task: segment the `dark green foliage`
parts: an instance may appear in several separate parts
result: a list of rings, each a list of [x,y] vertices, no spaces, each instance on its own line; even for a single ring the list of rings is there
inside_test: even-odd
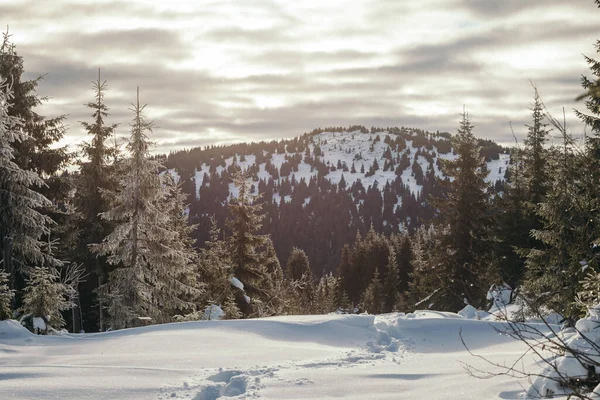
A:
[[[448,187],[447,196],[435,200],[438,211],[435,251],[430,261],[430,268],[435,268],[435,289],[440,299],[436,304],[437,309],[452,311],[458,311],[467,303],[478,307],[484,304],[486,290],[489,285],[491,245],[490,231],[491,223],[489,211],[486,177],[488,173],[485,161],[480,154],[480,149],[472,132],[473,126],[470,122],[466,113],[464,113],[457,134],[453,139],[453,146],[458,156],[456,160],[443,162],[443,168],[446,175],[455,179],[451,182],[445,181]]]
[[[361,309],[371,314],[380,314],[384,311],[385,303],[385,299],[383,287],[380,281],[378,270],[376,269],[374,273],[371,281],[365,290],[362,297],[361,302]]]
[[[496,253],[501,259],[501,272],[503,280],[507,282],[514,287],[521,282],[524,272],[524,265],[527,254],[542,247],[542,243],[530,235],[530,231],[541,228],[542,222],[538,212],[539,205],[545,198],[550,182],[550,170],[548,165],[550,153],[546,147],[549,131],[544,121],[546,117],[541,100],[536,89],[532,106],[532,124],[528,126],[528,132],[523,149],[515,149],[511,157],[511,164],[509,177],[504,189],[504,196],[495,198],[495,206],[503,212],[498,216],[497,234],[501,239],[496,247]]]
[[[7,273],[1,270],[0,271],[0,321],[10,319],[13,317],[12,312],[12,302],[14,295],[14,290],[10,289],[9,285],[9,278]]]
[[[3,126],[12,120],[7,131],[0,133],[0,138],[4,160],[0,162],[3,170],[0,174],[0,238],[2,238],[0,258],[4,269],[9,273],[9,287],[18,291],[23,288],[23,278],[27,269],[36,265],[60,265],[60,260],[42,251],[43,242],[47,237],[53,224],[52,214],[56,212],[55,205],[64,200],[69,188],[57,171],[67,165],[71,157],[65,147],[57,147],[56,142],[63,138],[64,130],[62,123],[64,116],[48,119],[38,114],[35,109],[45,101],[37,94],[36,89],[41,79],[24,80],[24,65],[22,57],[18,55],[15,45],[11,43],[9,35],[5,32],[0,48],[0,71],[2,98],[6,98],[7,102],[2,102],[3,111],[0,120]],[[8,93],[6,83],[10,85],[10,97]]]
[[[98,243],[109,234],[113,227],[112,223],[100,217],[100,213],[105,212],[109,209],[111,198],[114,194],[118,185],[118,173],[116,161],[117,156],[117,149],[110,147],[109,140],[113,137],[117,124],[107,125],[104,120],[109,116],[109,110],[104,101],[107,84],[101,80],[99,71],[97,81],[93,82],[95,100],[85,105],[92,110],[92,123],[82,122],[83,127],[91,137],[90,142],[83,143],[81,150],[84,157],[79,163],[79,174],[75,176],[76,191],[73,201],[77,211],[77,217],[70,226],[78,233],[75,249],[70,253],[70,258],[86,266],[88,277],[83,285],[82,305],[86,330],[104,329],[103,312],[100,299],[93,295],[98,287],[106,281],[111,268],[104,257],[98,256],[89,251],[88,246],[93,243]]]
[[[303,275],[308,274],[312,274],[310,268],[308,258],[303,250],[294,247],[290,253],[286,266],[287,273],[287,277],[292,280],[297,280],[301,279]]]
[[[600,94],[594,90],[600,85],[600,62],[586,56],[593,78],[583,77],[581,83],[586,92],[586,101],[587,113],[576,111],[577,116],[592,130],[592,135],[587,137],[582,149],[571,138],[563,124],[551,117],[548,118],[563,136],[563,146],[554,150],[549,160],[549,169],[552,174],[545,198],[536,209],[536,214],[540,219],[540,227],[532,231],[532,236],[544,245],[527,253],[527,268],[524,286],[525,293],[534,301],[534,306],[542,306],[560,313],[572,322],[587,311],[585,307],[596,304],[598,299],[589,297],[589,288],[596,286],[599,268],[598,240],[600,236],[600,222],[598,218],[600,207],[600,111]],[[600,53],[600,42],[596,42],[596,48]]]
[[[399,290],[400,284],[398,264],[396,258],[395,250],[391,246],[389,253],[388,261],[386,265],[386,270],[383,288],[384,294],[384,312],[392,312],[398,301],[400,293]]]
[[[250,184],[246,172],[240,171],[234,178],[234,182],[239,192],[238,196],[230,203],[228,224],[231,234],[228,240],[228,247],[234,276],[242,282],[247,296],[262,301],[266,299],[267,294],[260,284],[264,277],[266,271],[262,264],[261,250],[267,243],[268,237],[257,233],[261,228],[264,217],[261,213],[262,207],[257,201],[257,196],[250,192]],[[237,300],[239,308],[246,317],[252,314],[253,308],[243,295],[238,293]]]

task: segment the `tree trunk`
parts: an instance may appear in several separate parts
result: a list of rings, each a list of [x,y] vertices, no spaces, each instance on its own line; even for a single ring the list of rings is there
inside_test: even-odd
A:
[[[98,296],[99,314],[99,331],[102,332],[104,331],[104,322],[103,307],[102,296],[100,295]],[[101,272],[98,276],[98,287],[100,288],[103,284],[103,278]]]
[[[11,290],[15,290],[15,274],[13,262],[12,251],[12,238],[8,233],[3,239],[3,258],[4,268],[6,272],[9,276],[9,287]],[[14,309],[15,305],[15,298],[13,297],[11,304],[11,308]]]

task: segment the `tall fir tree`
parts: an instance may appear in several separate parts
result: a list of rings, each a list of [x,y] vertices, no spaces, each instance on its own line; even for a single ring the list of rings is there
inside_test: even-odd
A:
[[[116,267],[109,275],[109,281],[100,288],[109,303],[113,328],[117,329],[135,326],[137,317],[149,317],[155,322],[169,322],[175,315],[195,309],[188,297],[196,290],[185,278],[196,256],[188,245],[179,223],[173,219],[174,208],[183,213],[179,197],[169,200],[172,189],[159,174],[161,164],[149,156],[152,143],[147,136],[152,130],[153,124],[145,119],[143,113],[145,106],[140,105],[138,88],[137,100],[132,109],[134,116],[131,126],[131,134],[127,147],[131,157],[124,161],[126,174],[122,178],[112,209],[101,214],[103,218],[114,223],[116,228],[100,243],[89,246],[99,256],[108,256],[107,261]]]
[[[502,240],[496,244],[496,252],[501,261],[500,267],[502,279],[514,287],[520,284],[525,270],[525,259],[530,251],[540,248],[543,244],[530,235],[531,231],[542,227],[542,222],[538,210],[550,186],[549,165],[550,152],[547,146],[549,131],[545,122],[546,117],[541,99],[536,88],[531,109],[532,123],[528,127],[528,132],[522,149],[518,148],[514,150],[511,159],[510,175],[503,196],[494,199],[496,206],[503,210],[497,221],[496,231]]]
[[[238,190],[238,195],[229,205],[229,213],[228,226],[231,232],[228,242],[228,246],[233,269],[233,275],[243,283],[245,294],[239,293],[236,297],[237,303],[244,316],[248,317],[254,312],[252,302],[253,297],[255,301],[265,299],[266,293],[260,285],[264,278],[265,270],[261,264],[261,249],[266,245],[268,237],[259,233],[265,215],[261,214],[262,206],[258,201],[258,196],[250,191],[251,183],[246,171],[239,171],[233,178],[234,183]]]
[[[525,284],[526,293],[535,306],[542,306],[560,313],[568,320],[572,322],[587,312],[586,306],[597,304],[598,298],[589,297],[589,288],[597,285],[599,267],[600,225],[597,214],[600,207],[600,111],[600,94],[596,90],[600,85],[600,62],[590,57],[586,56],[593,78],[582,77],[581,82],[585,91],[587,112],[576,111],[577,115],[593,133],[586,137],[583,149],[576,145],[568,133],[565,125],[551,118],[554,126],[558,128],[563,136],[564,144],[557,157],[553,157],[553,178],[545,200],[537,210],[542,222],[542,227],[533,231],[533,236],[544,244],[544,248],[529,252],[527,262],[527,272]],[[600,53],[600,40],[596,44],[596,49]]]
[[[103,307],[101,300],[92,296],[96,289],[104,283],[108,277],[109,267],[104,257],[100,257],[90,252],[88,246],[93,243],[98,243],[110,233],[111,223],[100,217],[100,213],[107,211],[109,207],[108,197],[115,192],[117,184],[116,166],[111,162],[115,150],[111,148],[108,141],[115,134],[116,124],[106,124],[105,120],[109,115],[109,110],[104,101],[107,82],[102,80],[98,69],[98,80],[93,82],[94,100],[85,105],[92,110],[92,122],[82,122],[83,127],[91,137],[90,142],[84,143],[81,147],[83,158],[79,163],[79,173],[76,180],[76,190],[74,203],[79,215],[75,222],[75,228],[78,232],[77,246],[72,259],[85,265],[88,276],[84,285],[83,303],[86,319],[90,319],[87,325],[88,329],[93,329],[97,323],[100,331],[104,330]],[[98,308],[93,306],[98,302]]]
[[[72,157],[66,146],[59,146],[58,142],[64,137],[65,131],[63,123],[65,115],[47,119],[36,110],[48,100],[37,93],[37,88],[43,76],[28,80],[24,78],[24,60],[19,54],[7,31],[3,35],[0,51],[0,78],[10,83],[12,94],[8,115],[19,119],[21,134],[18,140],[12,141],[12,162],[22,170],[31,172],[37,175],[36,191],[51,201],[38,202],[34,209],[48,221],[62,222],[62,218],[68,218],[68,211],[59,208],[66,200],[72,188],[69,175],[61,172],[69,163]],[[30,258],[31,251],[23,250],[27,247],[35,250],[36,245],[19,243],[7,230],[11,228],[5,225],[2,233],[3,243],[3,253],[7,255],[5,268],[11,269],[11,286],[21,290],[25,282],[26,269],[40,264]],[[47,229],[42,229],[37,237],[45,239]],[[65,253],[55,253],[55,258],[64,258]],[[32,220],[28,225],[36,224],[40,221]],[[61,230],[55,229],[53,237]],[[20,297],[16,296],[15,301],[19,303]],[[71,232],[63,232],[68,236]]]
[[[438,227],[435,254],[432,259],[441,300],[437,304],[441,310],[458,311],[467,303],[477,307],[483,304],[490,277],[489,263],[490,249],[490,230],[491,224],[487,192],[488,186],[485,180],[488,174],[487,164],[481,155],[477,140],[472,133],[473,127],[466,112],[464,111],[457,134],[451,139],[457,156],[456,160],[445,160],[442,165],[446,176],[450,177],[452,181],[444,181],[448,188],[446,196],[435,200],[435,204],[438,209]]]
[[[230,282],[233,272],[227,247],[227,243],[220,238],[220,230],[214,215],[210,220],[211,225],[209,241],[205,242],[204,248],[200,249],[199,260],[199,280],[207,284],[203,302],[201,303],[203,308],[213,305],[221,306],[225,314],[225,319],[235,319],[240,317],[241,313],[235,301],[235,289]]]
[[[586,92],[586,100],[585,105],[588,112],[581,112],[576,110],[576,114],[585,124],[591,130],[592,134],[586,137],[586,143],[585,147],[586,157],[586,170],[590,173],[589,180],[591,184],[590,191],[594,201],[594,207],[596,210],[600,209],[600,170],[600,59],[596,59],[592,57],[585,56],[585,59],[589,66],[592,77],[582,76],[581,80],[581,84]],[[600,221],[596,217],[593,224],[590,228],[594,230],[595,239],[594,244],[596,249],[600,248]],[[595,46],[597,55],[600,55],[600,39],[597,39]],[[595,251],[595,259],[600,258],[599,251]],[[600,9],[600,0],[595,0],[596,3]]]
[[[400,281],[399,278],[399,271],[395,251],[393,247],[390,247],[389,257],[386,266],[386,271],[384,281],[384,300],[385,312],[392,312],[397,303],[400,295],[399,290]]]
[[[28,134],[22,129],[23,124],[22,120],[8,113],[12,106],[13,94],[6,81],[0,78],[0,236],[2,240],[2,266],[9,276],[9,289],[16,289],[15,280],[18,272],[25,273],[33,266],[40,265],[56,266],[60,265],[60,261],[44,251],[45,243],[42,238],[49,235],[53,222],[51,218],[40,211],[48,207],[52,204],[39,190],[45,184],[36,171],[22,169],[15,161],[15,150],[13,146],[26,140]]]
[[[270,236],[266,241],[265,248],[261,255],[261,280],[258,285],[265,294],[258,307],[257,316],[265,316],[282,315],[288,312],[289,306],[289,286],[284,278],[282,269]]]
[[[0,269],[0,321],[10,319],[13,317],[12,306],[12,300],[14,296],[14,291],[9,286],[9,275],[4,271]]]
[[[402,301],[404,308],[402,311],[411,312],[417,309],[428,309],[436,307],[436,302],[440,300],[438,294],[441,290],[435,266],[431,259],[435,249],[435,231],[433,225],[429,229],[424,226],[420,226],[412,237],[412,251],[410,280],[408,284],[408,292],[403,294]]]
[[[533,103],[531,108],[532,124],[528,126],[528,131],[527,136],[524,142],[523,163],[523,178],[528,201],[534,206],[540,203],[543,199],[547,190],[549,182],[549,172],[547,166],[548,157],[549,153],[546,147],[548,140],[549,131],[545,122],[545,115],[543,106],[538,92],[536,88],[534,95]]]

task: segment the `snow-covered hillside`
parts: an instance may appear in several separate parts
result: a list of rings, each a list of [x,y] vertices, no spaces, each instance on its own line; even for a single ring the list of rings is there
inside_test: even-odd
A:
[[[162,325],[104,333],[56,336],[34,336],[13,321],[0,322],[0,399],[190,399],[201,400],[258,398],[271,399],[469,399],[518,398],[523,390],[517,380],[503,377],[482,381],[468,376],[460,362],[486,368],[481,361],[468,355],[459,339],[459,329],[471,349],[497,362],[514,361],[522,352],[524,344],[497,333],[493,328],[502,328],[502,323],[464,319],[453,313],[419,312],[410,315],[391,314],[380,316],[354,315],[299,316],[250,320],[210,321]]]
[[[351,132],[323,132],[311,136],[308,144],[309,152],[330,168],[325,178],[336,185],[343,177],[349,187],[359,179],[365,188],[371,186],[377,181],[381,189],[387,182],[392,183],[398,176],[414,195],[422,191],[422,185],[418,183],[412,167],[416,160],[424,174],[431,168],[437,177],[443,178],[437,159],[452,159],[457,158],[448,144],[449,152],[443,153],[435,144],[415,145],[414,140],[403,140],[402,150],[398,150],[393,141],[398,135],[390,132],[362,133],[358,131]],[[319,174],[318,170],[308,163],[303,153],[285,151],[284,153],[275,153],[270,155],[270,163],[279,171],[288,158],[296,156],[302,158],[297,167],[286,177],[275,177],[266,170],[267,161],[262,162],[257,166],[259,170],[254,182],[257,186],[260,179],[267,180],[271,178],[280,183],[283,178],[299,182],[302,178],[307,182]],[[509,154],[499,154],[499,158],[488,161],[489,174],[487,180],[490,184],[499,180],[503,180],[509,161]],[[252,154],[237,154],[224,160],[224,165],[216,166],[216,172],[220,173],[233,165],[244,170],[256,165],[256,156]],[[205,175],[210,175],[211,166],[203,162],[201,167],[197,168],[193,177],[198,197]],[[400,160],[405,154],[407,158],[406,166],[400,172],[395,168],[383,169],[387,159]],[[229,187],[231,197],[237,196],[237,190],[232,182]],[[368,173],[375,160],[380,168],[371,174]],[[276,193],[272,199],[278,203],[281,199]],[[441,143],[446,142],[450,139],[438,138]],[[391,141],[385,140],[386,135]],[[315,153],[317,146],[320,151]],[[427,140],[433,140],[428,135]]]

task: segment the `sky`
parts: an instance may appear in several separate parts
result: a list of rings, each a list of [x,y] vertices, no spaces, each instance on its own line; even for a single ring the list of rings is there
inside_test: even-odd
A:
[[[129,109],[139,85],[141,103],[147,103],[146,116],[155,122],[154,135],[158,153],[214,144],[291,138],[318,127],[358,125],[373,126],[401,126],[455,132],[464,105],[475,126],[474,135],[507,144],[512,144],[511,122],[519,139],[525,135],[533,93],[532,82],[536,85],[549,111],[559,116],[565,106],[570,126],[581,131],[571,110],[585,106],[574,99],[583,92],[578,83],[582,74],[590,75],[583,54],[597,56],[593,45],[600,36],[600,11],[592,0],[327,0],[147,1],[0,0],[0,26],[8,26],[19,55],[23,56],[28,77],[46,74],[37,91],[50,99],[40,111],[49,117],[67,113],[68,132],[62,143],[75,146],[88,139],[79,121],[91,121],[91,111],[83,105],[93,99],[92,81],[97,79],[98,67],[108,86],[105,100],[112,113],[106,122],[119,124],[118,135],[128,136],[132,115]]]

